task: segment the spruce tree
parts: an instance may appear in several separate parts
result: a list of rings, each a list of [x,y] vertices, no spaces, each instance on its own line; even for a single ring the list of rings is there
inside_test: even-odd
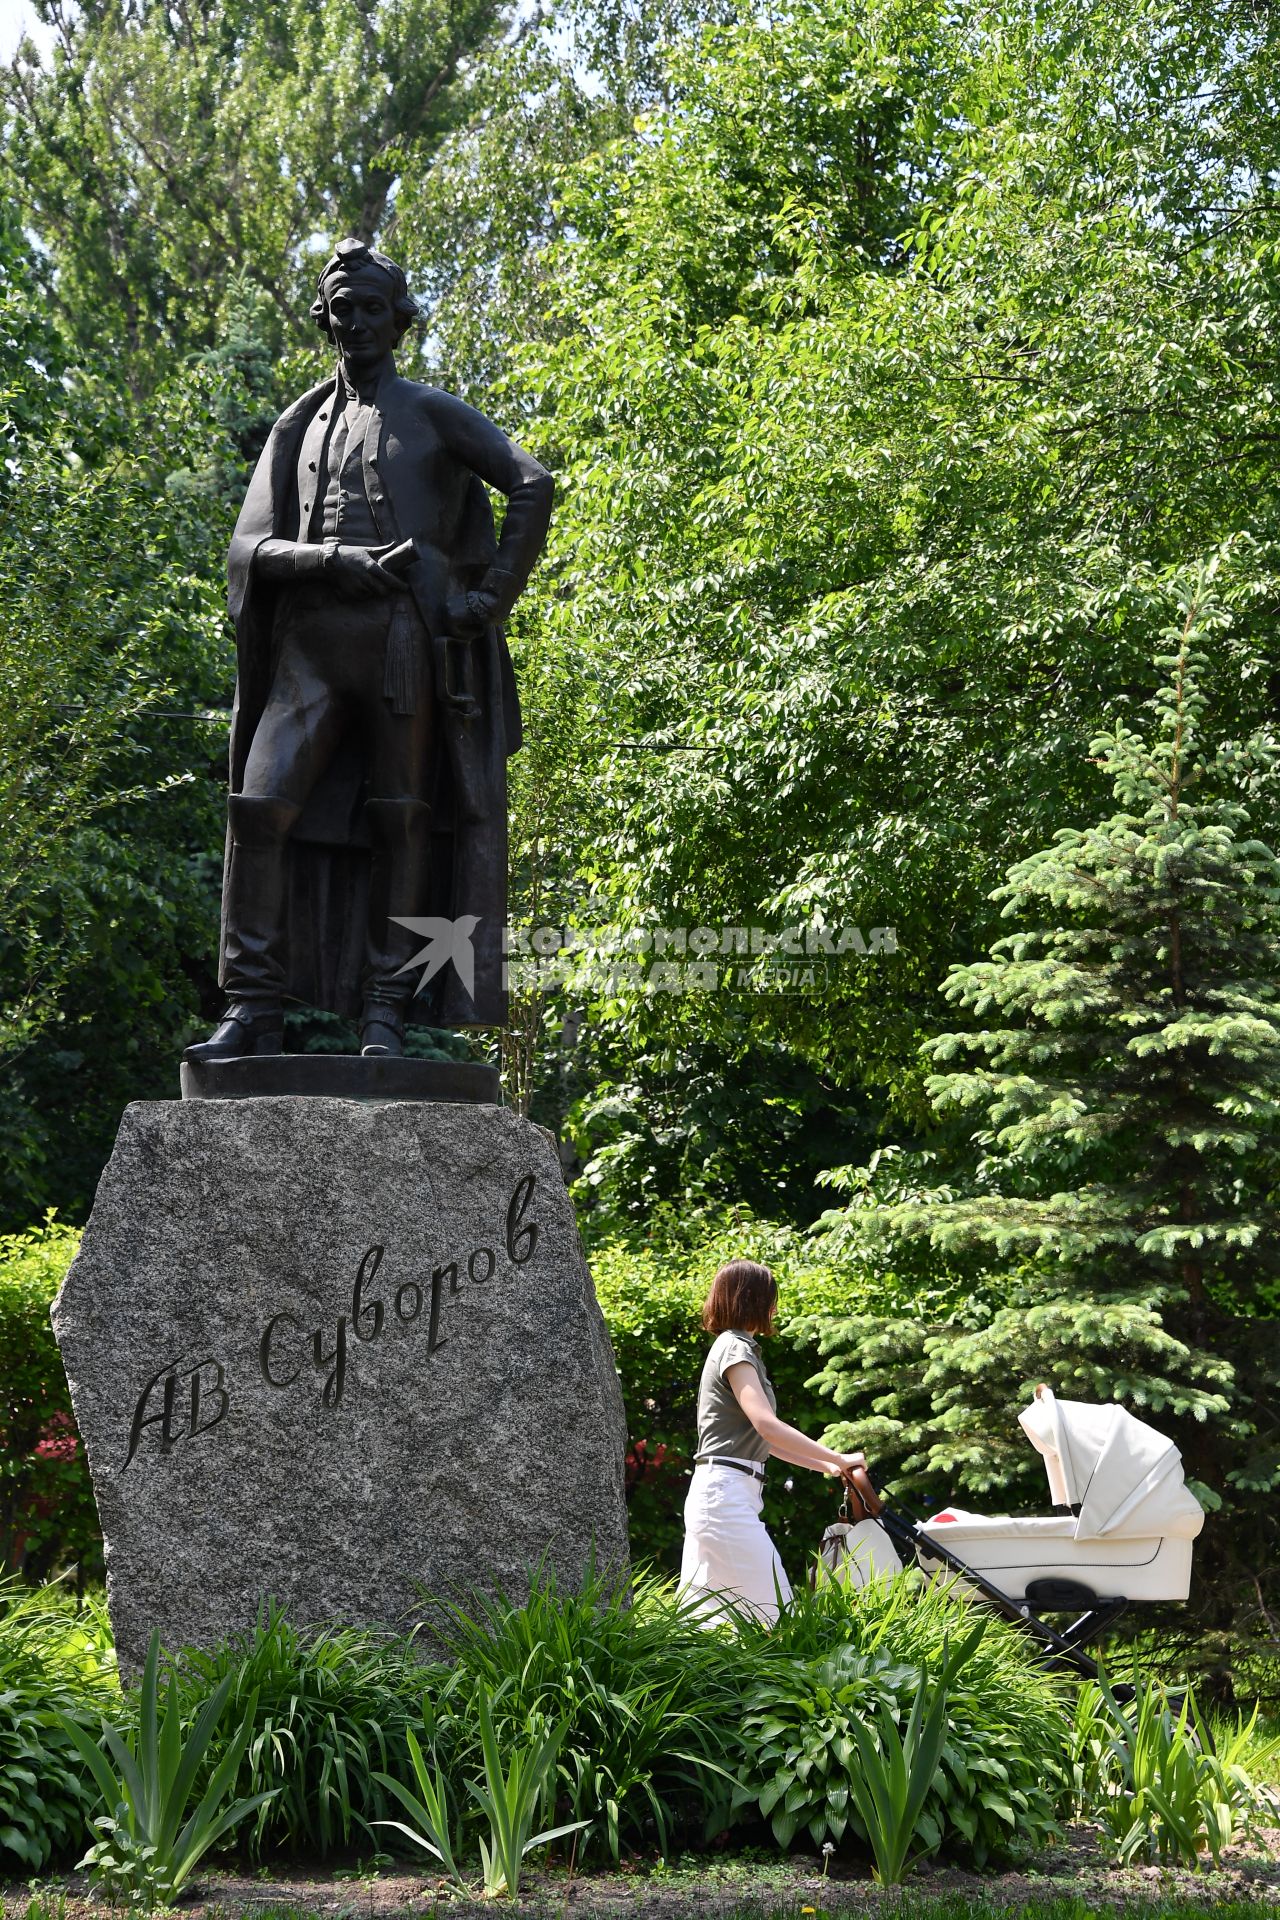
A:
[[[824,1386],[851,1415],[833,1434],[880,1450],[908,1485],[941,1498],[979,1492],[981,1506],[1044,1505],[1043,1483],[1014,1419],[1039,1379],[1067,1398],[1122,1402],[1178,1439],[1191,1481],[1212,1515],[1199,1544],[1191,1611],[1218,1661],[1245,1632],[1274,1640],[1280,1554],[1272,1504],[1280,1476],[1280,1414],[1275,1387],[1280,1291],[1280,859],[1249,832],[1250,815],[1277,771],[1277,744],[1269,734],[1215,747],[1206,736],[1211,653],[1230,618],[1212,596],[1212,570],[1180,583],[1147,739],[1121,725],[1092,742],[1092,755],[1111,781],[1118,810],[1097,826],[1059,832],[1051,846],[1016,865],[995,897],[1016,928],[981,961],[952,969],[944,990],[974,1023],[928,1043],[929,1091],[939,1116],[978,1117],[973,1171],[955,1190],[875,1195],[875,1180],[825,1227],[836,1242],[879,1258],[888,1299],[882,1311],[823,1326]],[[933,1270],[912,1286],[900,1268],[924,1252]]]

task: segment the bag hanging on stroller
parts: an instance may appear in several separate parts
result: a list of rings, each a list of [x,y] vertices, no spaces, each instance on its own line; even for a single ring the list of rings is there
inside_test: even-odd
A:
[[[867,1513],[865,1505],[846,1487],[841,1519],[825,1529],[816,1562],[810,1572],[810,1586],[816,1588],[823,1578],[835,1578],[855,1589],[863,1589],[872,1579],[901,1573],[904,1563],[884,1528]]]

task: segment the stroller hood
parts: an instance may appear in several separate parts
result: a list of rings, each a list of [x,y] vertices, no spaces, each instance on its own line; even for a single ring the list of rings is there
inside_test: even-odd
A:
[[[1019,1415],[1021,1425],[1045,1461],[1053,1503],[1077,1510],[1075,1538],[1170,1537],[1192,1539],[1200,1533],[1205,1514],[1185,1485],[1180,1453],[1171,1441],[1118,1405],[1102,1406],[1059,1400],[1047,1386],[1038,1386],[1033,1403]]]

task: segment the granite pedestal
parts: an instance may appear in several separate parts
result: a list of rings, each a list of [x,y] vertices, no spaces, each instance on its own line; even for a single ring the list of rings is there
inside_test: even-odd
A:
[[[145,1103],[127,1109],[78,1255],[52,1310],[106,1542],[108,1601],[123,1668],[136,1671],[155,1625],[167,1647],[208,1644],[252,1624],[266,1595],[284,1602],[296,1623],[361,1622],[403,1630],[423,1615],[423,1594],[524,1593],[538,1564],[574,1584],[589,1564],[625,1567],[624,1417],[617,1375],[551,1136],[506,1108],[473,1104],[275,1096]]]

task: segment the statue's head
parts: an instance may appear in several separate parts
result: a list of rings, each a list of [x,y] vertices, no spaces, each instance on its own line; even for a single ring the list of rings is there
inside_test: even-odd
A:
[[[418,313],[417,304],[409,294],[405,272],[389,258],[354,237],[340,241],[318,280],[317,296],[309,312],[322,332],[345,352],[349,351],[353,324],[365,345],[364,334],[377,336],[367,341],[367,348],[382,354],[397,344]]]

